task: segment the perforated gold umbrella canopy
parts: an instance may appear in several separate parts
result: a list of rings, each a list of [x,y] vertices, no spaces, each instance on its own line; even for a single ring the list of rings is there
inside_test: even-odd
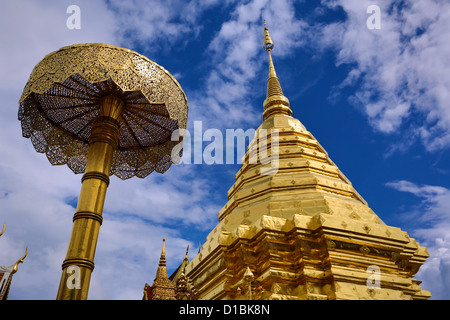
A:
[[[86,167],[91,129],[100,116],[98,102],[104,96],[112,95],[120,98],[124,103],[123,111],[119,117],[120,135],[117,148],[114,153],[110,172],[123,180],[135,176],[143,178],[155,171],[163,174],[172,164],[171,153],[178,141],[172,141],[171,136],[176,129],[185,129],[187,124],[188,102],[184,92],[175,78],[161,66],[134,51],[106,44],[90,43],[68,46],[49,54],[35,66],[25,87],[19,102],[19,118],[21,122],[23,136],[31,139],[36,151],[44,153],[53,165],[67,164],[75,173],[83,173]]]

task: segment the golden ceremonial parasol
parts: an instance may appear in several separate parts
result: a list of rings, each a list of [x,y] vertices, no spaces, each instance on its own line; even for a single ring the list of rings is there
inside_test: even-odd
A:
[[[83,173],[82,184],[67,254],[62,266],[63,270],[57,299],[87,299],[90,278],[94,265],[95,250],[102,218],[103,206],[110,175],[115,175],[124,180],[135,176],[144,178],[154,171],[164,173],[172,164],[171,150],[179,143],[177,129],[185,129],[187,124],[188,104],[186,96],[178,82],[167,70],[134,51],[106,44],[91,43],[68,46],[49,54],[35,66],[20,98],[19,117],[24,137],[30,138],[37,152],[45,153],[52,165],[66,165],[75,173]],[[177,139],[171,140],[175,131]]]

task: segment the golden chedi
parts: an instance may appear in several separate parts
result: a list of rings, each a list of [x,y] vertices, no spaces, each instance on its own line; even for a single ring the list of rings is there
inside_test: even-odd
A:
[[[269,74],[266,100],[264,101],[263,121],[250,144],[241,167],[235,177],[235,182],[228,192],[228,201],[218,213],[219,223],[209,234],[199,253],[185,268],[186,276],[196,286],[196,299],[426,299],[430,297],[430,293],[421,289],[414,276],[428,256],[426,248],[422,247],[404,231],[398,228],[386,225],[372,210],[330,158],[326,151],[298,119],[293,118],[289,101],[284,95],[277,77],[271,55],[273,44],[266,26],[264,38],[264,47],[269,55]],[[277,160],[277,164],[261,161],[261,150]]]

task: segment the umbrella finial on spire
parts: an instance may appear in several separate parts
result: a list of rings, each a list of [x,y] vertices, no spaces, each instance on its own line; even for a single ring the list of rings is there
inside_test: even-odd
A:
[[[268,30],[266,21],[264,19],[264,49],[268,52],[269,58],[269,71],[267,91],[267,95],[263,105],[264,109],[263,117],[264,121],[274,115],[278,115],[282,114],[285,115],[292,116],[292,111],[290,108],[289,101],[284,95],[276,73],[271,54],[274,45]]]
[[[265,19],[264,22],[264,27],[265,25],[264,34],[264,43],[263,45],[265,50],[268,51],[272,50],[274,46],[273,42],[270,35],[267,27],[267,23]]]

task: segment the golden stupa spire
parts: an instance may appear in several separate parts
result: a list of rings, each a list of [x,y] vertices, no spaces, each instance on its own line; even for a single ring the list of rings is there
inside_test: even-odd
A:
[[[269,118],[274,115],[285,115],[292,116],[292,111],[290,107],[289,101],[284,95],[276,73],[271,54],[274,45],[268,30],[266,21],[264,20],[264,49],[268,52],[269,58],[269,73],[267,91],[267,95],[266,99],[263,104],[264,108],[263,119],[265,120]]]

